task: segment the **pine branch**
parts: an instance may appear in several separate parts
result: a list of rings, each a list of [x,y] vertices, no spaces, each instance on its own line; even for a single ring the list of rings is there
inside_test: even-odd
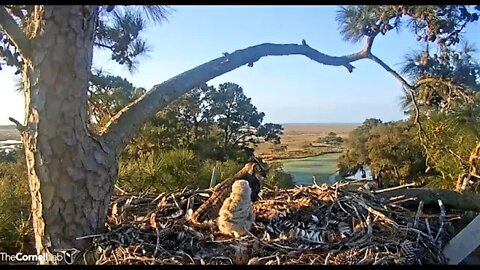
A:
[[[0,26],[6,33],[13,42],[15,46],[24,58],[30,58],[30,48],[31,46],[30,41],[23,31],[8,12],[5,7],[1,6],[0,9]]]

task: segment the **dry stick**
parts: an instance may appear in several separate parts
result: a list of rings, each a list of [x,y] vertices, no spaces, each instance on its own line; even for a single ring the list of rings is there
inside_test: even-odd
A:
[[[177,208],[181,210],[181,208],[177,202],[175,197],[173,193],[171,196],[173,199],[173,201]]]
[[[401,196],[397,196],[389,198],[389,202],[390,201],[400,200],[405,198],[405,195],[399,195]]]
[[[96,234],[94,235],[89,235],[78,237],[77,236],[76,240],[81,240],[89,238],[100,237],[98,236],[103,236],[106,234]]]
[[[428,220],[428,218],[425,218],[426,225],[428,233],[428,237],[431,239],[433,239],[432,234]]]
[[[418,199],[416,198],[406,198],[401,200],[390,202],[388,203],[391,204],[398,204],[403,203],[409,201],[415,201]]]
[[[165,195],[165,192],[163,192],[161,193],[150,202],[153,203],[160,199],[161,198]]]
[[[361,265],[365,263],[365,264],[369,261],[367,260],[372,260],[368,258],[369,252],[370,251],[367,247],[364,257],[357,263],[357,265]]]
[[[342,211],[344,211],[347,215],[352,216],[351,214],[346,211],[340,203],[338,197],[338,187],[339,187],[337,183],[335,183],[335,201],[339,206]]]
[[[366,181],[370,181],[371,180],[360,179],[359,180],[355,180],[346,182],[338,185],[340,187],[342,187],[353,184],[354,183],[362,182]],[[334,183],[336,184],[339,182]]]
[[[157,253],[160,249],[160,231],[158,227],[159,226],[155,226],[156,234],[156,245],[155,250],[153,256],[155,258]]]
[[[410,183],[408,184],[407,184],[399,186],[392,187],[374,191],[372,192],[375,194],[391,191],[405,188],[409,187],[413,187],[417,185],[414,183]]]
[[[351,214],[344,209],[339,200],[336,200],[336,202],[339,206],[341,210],[347,214],[347,215],[352,216]]]
[[[367,235],[371,236],[373,231],[372,222],[371,216],[369,214],[366,220],[367,228]]]
[[[394,221],[389,218],[379,211],[376,210],[369,206],[364,202],[358,199],[354,199],[356,202],[362,206],[369,212],[377,217],[378,217],[385,221],[393,226],[398,229],[399,227],[399,225]]]
[[[192,264],[195,264],[195,262],[193,258],[187,253],[181,250],[182,251],[177,251],[177,253],[184,255],[185,255],[191,260]]]
[[[414,223],[413,226],[415,228],[417,228],[417,225],[421,214],[423,209],[424,203],[425,202],[421,201],[419,203],[415,217]]]
[[[437,233],[435,239],[433,239],[437,242],[439,239],[440,234],[442,233],[446,218],[446,213],[445,208],[443,203],[439,198],[438,202],[440,209],[440,216],[439,218],[440,222],[440,226]]]

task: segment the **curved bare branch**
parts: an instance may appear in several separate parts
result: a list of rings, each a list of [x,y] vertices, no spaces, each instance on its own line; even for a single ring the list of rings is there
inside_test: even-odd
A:
[[[107,143],[110,143],[117,153],[126,145],[143,123],[153,116],[172,101],[184,94],[193,88],[212,79],[235,69],[246,64],[250,66],[261,58],[267,56],[302,55],[307,57],[314,61],[325,65],[346,67],[349,72],[353,72],[354,67],[349,63],[365,58],[366,52],[363,50],[356,54],[338,57],[330,56],[322,53],[312,48],[304,42],[301,45],[297,44],[276,44],[266,43],[238,50],[230,54],[224,52],[224,56],[198,66],[172,78],[158,85],[155,85],[151,90],[135,101],[127,106],[114,116],[102,131],[103,137]]]

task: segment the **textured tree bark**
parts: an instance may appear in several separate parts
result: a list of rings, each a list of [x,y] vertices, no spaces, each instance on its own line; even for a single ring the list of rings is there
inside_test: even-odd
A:
[[[438,206],[438,199],[442,200],[447,207],[459,210],[472,211],[480,212],[480,195],[476,193],[467,191],[461,192],[451,190],[416,188],[410,189],[402,189],[390,191],[378,194],[376,196],[387,199],[403,195],[406,198],[416,198],[416,200],[403,202],[402,205],[409,206],[417,206],[420,201],[423,201],[425,205]]]
[[[117,174],[116,154],[102,145],[102,141],[90,134],[87,128],[87,92],[92,60],[94,31],[97,14],[97,6],[36,6],[34,12],[39,24],[44,23],[37,32],[30,32],[33,58],[27,60],[23,72],[26,107],[26,128],[22,133],[22,140],[25,147],[28,175],[32,199],[32,211],[37,253],[55,254],[54,249],[73,248],[85,249],[89,243],[87,240],[77,241],[77,237],[95,233],[99,228],[103,228],[109,201]],[[56,263],[46,259],[42,264]]]

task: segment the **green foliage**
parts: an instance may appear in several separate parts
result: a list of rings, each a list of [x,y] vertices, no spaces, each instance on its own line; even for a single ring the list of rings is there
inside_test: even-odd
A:
[[[411,32],[415,33],[417,40],[427,42],[436,42],[441,46],[448,46],[458,44],[460,40],[459,33],[468,23],[472,23],[478,21],[479,13],[472,9],[471,6],[459,5],[361,5],[357,6],[343,6],[337,12],[336,19],[338,23],[340,33],[346,41],[350,41],[355,43],[360,41],[365,37],[372,37],[380,34],[384,35],[393,29],[400,30],[406,25]],[[476,9],[478,12],[478,5]]]
[[[457,50],[453,48],[433,54],[427,49],[422,52],[413,52],[407,55],[402,67],[402,73],[418,84],[415,95],[417,102],[422,113],[426,113],[432,110],[438,110],[447,111],[466,102],[471,102],[474,95],[480,92],[480,84],[478,79],[480,78],[480,65],[472,54],[475,50],[471,45],[465,42],[462,47]],[[413,114],[413,104],[410,95],[405,95],[402,101],[402,106],[408,114]]]
[[[175,191],[180,187],[184,187],[188,185],[197,186],[202,186],[194,176],[199,164],[196,162],[194,153],[190,150],[178,149],[180,150],[171,150],[160,153],[153,153],[141,156],[136,159],[130,159],[127,161],[121,161],[118,182],[119,185],[127,190],[133,191],[171,192]]]
[[[268,141],[280,144],[280,137],[283,129],[281,125],[270,123],[260,125],[265,113],[257,111],[256,107],[251,104],[251,100],[244,95],[241,87],[232,83],[220,84],[218,89],[207,85],[193,89],[176,101],[172,103],[161,111],[148,123],[143,127],[125,150],[123,157],[135,157],[153,151],[160,151],[184,148],[193,150],[200,159],[228,160],[246,161],[251,145],[257,142],[257,136],[262,136]]]
[[[100,48],[112,51],[111,59],[122,65],[126,65],[129,71],[133,71],[138,63],[137,57],[147,53],[151,50],[140,35],[147,25],[147,19],[158,23],[167,20],[169,13],[169,8],[164,6],[154,5],[150,5],[142,8],[134,7],[116,7],[113,11],[108,8],[101,7],[97,25],[95,39],[95,45]]]
[[[457,180],[458,176],[470,172],[470,167],[469,158],[472,151],[480,139],[480,112],[479,99],[472,104],[466,104],[456,108],[448,113],[437,111],[431,112],[428,116],[424,116],[421,120],[425,127],[424,128],[430,139],[426,150],[430,158],[429,161],[434,168],[442,175],[441,181],[432,184],[446,188],[454,188]],[[480,169],[480,167],[477,163],[477,169]]]
[[[340,174],[344,176],[354,172],[362,165],[368,165],[374,175],[379,175],[390,180],[390,185],[399,184],[401,180],[406,180],[410,181],[425,171],[425,162],[423,154],[416,138],[414,126],[404,121],[383,123],[377,119],[368,119],[351,133],[346,142],[344,153],[339,159]]]
[[[399,121],[401,122],[389,122],[372,129],[370,133],[370,137],[367,142],[368,155],[370,160],[369,166],[372,172],[382,172],[384,176],[390,179],[395,179],[394,184],[401,183],[402,180],[412,181],[417,176],[421,174],[425,171],[425,160],[423,154],[416,138],[416,131],[415,127],[407,122]]]
[[[170,10],[169,6],[152,5],[147,6],[100,6],[98,19],[95,30],[95,45],[100,48],[112,51],[112,59],[122,65],[126,65],[129,70],[133,71],[137,63],[138,56],[144,55],[150,50],[145,41],[141,38],[141,34],[146,28],[148,21],[159,23],[166,21],[170,14]],[[23,63],[22,58],[15,45],[5,33],[2,27],[0,27],[0,44],[0,70],[2,69],[2,65],[13,66],[17,68],[16,74],[20,74]],[[29,21],[31,17],[34,5],[9,5],[5,7],[7,11],[25,32],[28,32]]]
[[[282,125],[278,124],[271,123],[267,123],[259,127],[257,135],[260,136],[264,137],[266,141],[270,141],[274,144],[279,144],[281,143],[281,139],[280,135],[283,135],[283,129]]]
[[[192,150],[182,149],[176,149],[163,152],[144,155],[137,158],[126,161],[121,161],[120,166],[118,184],[122,189],[133,192],[143,192],[147,191],[154,192],[172,192],[180,190],[187,186],[194,187],[205,188],[209,187],[212,171],[215,165],[220,173],[220,179],[224,179],[230,177],[240,170],[243,165],[233,160],[229,160],[225,162],[220,162],[212,160],[199,160]]]
[[[88,100],[90,120],[89,125],[92,130],[99,130],[118,112],[132,101],[145,93],[147,89],[141,88],[136,88],[124,78],[105,74],[101,71],[97,71],[91,75],[90,80],[89,95]]]
[[[29,216],[31,206],[29,188],[26,172],[25,160],[20,149],[9,156],[9,160],[0,161],[0,251],[12,254],[21,251],[25,253],[33,253],[32,238],[32,227],[30,223]],[[12,161],[11,157],[15,157]]]
[[[355,172],[359,166],[366,164],[370,164],[370,161],[368,153],[367,142],[369,138],[371,129],[375,128],[377,126],[382,124],[382,121],[379,119],[366,119],[361,126],[358,127],[353,130],[350,135],[345,141],[345,149],[343,155],[339,157],[339,162],[340,174],[344,176]]]
[[[265,185],[269,187],[287,188],[295,186],[294,185],[293,178],[291,174],[285,173],[280,162],[273,162],[269,164],[269,170],[265,181]]]
[[[329,132],[326,137],[320,137],[315,141],[319,143],[324,143],[336,146],[341,145],[344,141],[344,139],[333,132]]]
[[[217,126],[218,126],[222,133],[222,142],[225,149],[233,147],[240,143],[243,145],[249,141],[248,137],[254,134],[247,129],[250,127],[259,127],[265,114],[262,112],[258,112],[256,107],[251,102],[251,98],[249,98],[244,95],[242,87],[234,83],[227,82],[219,85],[218,89],[212,89],[210,96],[212,106],[209,111],[209,117],[215,117]]]
[[[427,45],[424,51],[411,53],[406,56],[401,72],[414,82],[416,92],[414,96],[418,105],[419,118],[424,132],[418,133],[423,139],[422,148],[428,158],[428,165],[434,168],[434,173],[440,174],[426,182],[430,187],[454,188],[458,179],[462,178],[469,173],[472,167],[469,160],[473,150],[480,140],[477,126],[480,112],[478,108],[480,85],[480,64],[474,57],[475,48],[468,41],[461,42],[456,34],[453,42],[439,46],[436,52]],[[446,14],[458,11],[451,19],[456,20],[463,19],[472,21],[477,15],[469,14],[460,6],[452,7]],[[416,112],[411,96],[407,95],[402,99],[402,106],[411,119],[416,119]]]
[[[372,32],[377,31],[377,22],[381,17],[386,23],[390,17],[396,14],[395,8],[383,8],[380,6],[367,5],[365,6],[361,5],[359,6],[342,6],[337,12],[336,19],[339,25],[339,31],[345,41],[349,41],[355,43],[360,42],[364,36],[372,35]]]

